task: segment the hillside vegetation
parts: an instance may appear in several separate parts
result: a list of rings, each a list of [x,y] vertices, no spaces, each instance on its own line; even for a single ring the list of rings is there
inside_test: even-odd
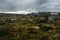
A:
[[[2,14],[0,15],[0,40],[60,40],[60,16],[57,15],[53,15],[51,16],[49,13],[46,14],[45,12],[43,15],[40,15],[40,14],[34,14],[33,12],[32,14],[22,15],[21,14],[18,15],[18,14],[16,15],[16,14]],[[47,14],[49,14],[48,16]],[[53,18],[52,16],[54,16]],[[54,18],[55,17],[55,18]]]

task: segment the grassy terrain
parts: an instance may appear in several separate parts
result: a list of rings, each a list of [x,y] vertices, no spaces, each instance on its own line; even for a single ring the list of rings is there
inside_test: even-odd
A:
[[[49,17],[52,17],[47,15],[39,16],[23,16],[19,15],[21,16],[17,15],[19,16],[15,15],[11,15],[9,14],[3,15],[4,14],[0,15],[0,40],[60,40],[60,16],[56,17],[58,18],[53,18],[50,20],[49,21]],[[52,21],[52,19],[53,19],[53,20]]]

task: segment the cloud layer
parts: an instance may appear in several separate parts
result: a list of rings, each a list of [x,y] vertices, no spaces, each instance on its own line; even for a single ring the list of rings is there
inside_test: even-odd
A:
[[[6,12],[11,11],[9,12],[18,11],[35,11],[48,12],[52,12],[50,11],[55,12],[59,12],[60,10],[60,1],[59,3],[60,0],[0,0],[0,11]]]

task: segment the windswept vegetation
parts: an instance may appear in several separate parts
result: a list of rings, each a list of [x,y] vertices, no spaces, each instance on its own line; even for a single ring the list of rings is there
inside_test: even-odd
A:
[[[37,13],[23,14],[8,14],[0,13],[0,40],[60,40],[60,15],[59,17],[60,12],[58,15],[53,14],[55,15],[51,15],[51,13],[49,12],[39,12]]]

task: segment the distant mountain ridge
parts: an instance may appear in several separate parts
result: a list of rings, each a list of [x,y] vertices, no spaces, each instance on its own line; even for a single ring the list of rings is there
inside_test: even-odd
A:
[[[56,15],[60,15],[60,12],[35,12],[37,13],[33,12],[32,13],[24,14],[19,14],[15,13],[17,14],[7,13],[0,13],[0,15],[15,15],[19,16],[17,15],[24,16],[38,16],[49,15],[47,16],[54,14],[52,15],[58,14]]]

